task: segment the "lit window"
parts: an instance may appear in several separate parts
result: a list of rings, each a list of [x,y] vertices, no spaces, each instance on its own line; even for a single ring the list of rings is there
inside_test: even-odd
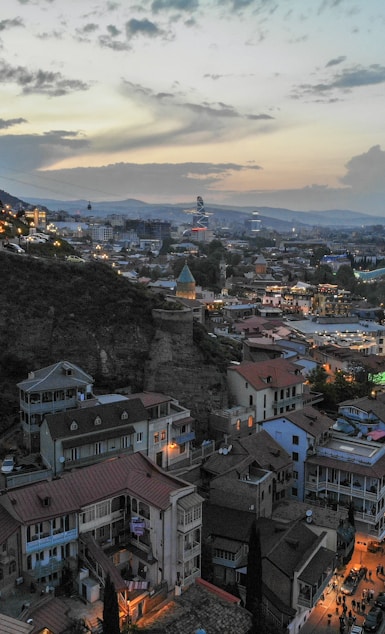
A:
[[[253,426],[253,416],[250,415],[248,418],[248,426],[249,428]]]

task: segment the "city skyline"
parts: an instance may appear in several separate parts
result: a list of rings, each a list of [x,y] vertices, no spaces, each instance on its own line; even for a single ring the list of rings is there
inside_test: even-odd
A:
[[[23,199],[34,198],[113,200],[136,198],[151,203],[194,201],[201,194],[207,204],[282,207],[301,210],[348,209],[385,217],[385,145],[381,131],[385,126],[384,91],[385,71],[383,34],[385,8],[381,0],[368,0],[364,3],[347,0],[162,0],[120,1],[69,0],[64,4],[58,0],[3,0],[0,24],[0,81],[2,86],[0,188]]]

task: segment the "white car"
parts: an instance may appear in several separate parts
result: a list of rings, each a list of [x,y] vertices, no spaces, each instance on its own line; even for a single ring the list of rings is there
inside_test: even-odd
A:
[[[68,262],[79,263],[84,263],[85,261],[84,259],[79,256],[75,255],[69,255],[65,257]]]
[[[6,456],[3,461],[1,469],[2,474],[3,473],[11,473],[13,470],[15,465],[13,456]]]

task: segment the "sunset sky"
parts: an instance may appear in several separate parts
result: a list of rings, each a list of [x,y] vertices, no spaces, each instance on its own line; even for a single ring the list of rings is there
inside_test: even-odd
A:
[[[212,204],[286,207],[299,210],[344,208],[385,216],[385,4],[383,0],[20,0],[0,0],[0,73],[1,95],[0,124],[0,188],[21,198],[87,199],[93,201],[135,198],[148,202],[194,202],[202,194],[207,208]]]

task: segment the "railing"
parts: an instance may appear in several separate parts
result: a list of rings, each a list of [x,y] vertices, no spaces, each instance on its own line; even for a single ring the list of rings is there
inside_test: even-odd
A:
[[[49,575],[58,572],[62,570],[67,560],[58,560],[57,558],[53,557],[46,563],[37,562],[33,570],[29,572],[35,579],[48,576]]]
[[[186,577],[182,580],[182,585],[184,586],[188,586],[192,584],[196,578],[200,577],[201,571],[200,573],[200,569],[196,568],[194,568],[191,573],[191,574]]]
[[[202,445],[199,449],[196,449],[190,452],[190,462],[195,462],[201,460],[206,457],[215,453],[215,441],[211,441],[206,444]]]
[[[275,408],[284,407],[292,404],[301,403],[303,402],[303,394],[281,398],[278,399],[273,401],[273,407]]]
[[[6,488],[10,489],[29,484],[39,481],[46,480],[52,480],[53,475],[52,469],[43,469],[41,470],[28,472],[26,473],[17,473],[5,476],[6,484]]]
[[[45,537],[39,537],[37,534],[36,539],[26,542],[26,553],[29,554],[35,552],[40,551],[44,549],[64,544],[72,541],[78,539],[78,529],[74,527],[74,529],[53,534],[53,533]]]
[[[201,553],[201,546],[199,542],[192,542],[194,543],[190,546],[192,547],[187,546],[183,549],[179,557],[180,561],[187,561],[193,558]]]
[[[86,466],[101,461],[105,460],[106,458],[110,458],[117,455],[124,454],[129,454],[133,453],[133,446],[131,445],[126,448],[122,448],[106,451],[100,454],[96,454],[82,458],[71,460],[66,459],[64,465],[64,469],[70,469],[74,467],[82,466]]]
[[[358,486],[350,485],[348,486],[336,483],[329,482],[324,480],[318,480],[318,484],[315,478],[310,480],[306,481],[305,488],[310,491],[320,491],[320,490],[324,493],[325,491],[338,492],[342,494],[348,495],[352,495],[375,503],[378,498],[377,493],[373,493],[362,487]]]

